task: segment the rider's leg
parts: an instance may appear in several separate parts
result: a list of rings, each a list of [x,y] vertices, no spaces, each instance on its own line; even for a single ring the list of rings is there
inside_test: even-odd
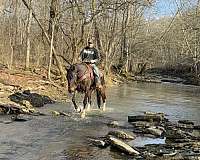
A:
[[[92,66],[95,76],[95,82],[97,87],[101,87],[101,81],[100,76],[100,72],[98,68],[95,64],[92,64]]]

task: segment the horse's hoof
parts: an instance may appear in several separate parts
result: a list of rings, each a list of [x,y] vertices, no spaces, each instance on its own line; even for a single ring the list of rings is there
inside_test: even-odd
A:
[[[89,111],[91,110],[91,105],[89,103],[86,110]]]
[[[88,111],[88,112],[92,110],[89,108],[87,108],[86,111]]]
[[[81,108],[78,108],[77,107],[76,112],[80,113],[81,112]]]
[[[85,118],[86,115],[85,110],[81,112],[81,118]]]
[[[102,111],[106,111],[106,103],[104,103],[102,109]]]

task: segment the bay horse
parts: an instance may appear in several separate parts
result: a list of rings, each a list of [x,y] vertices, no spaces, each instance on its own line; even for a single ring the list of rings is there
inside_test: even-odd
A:
[[[80,109],[81,115],[81,117],[84,118],[85,116],[86,105],[88,105],[87,109],[89,110],[92,102],[91,100],[91,96],[93,91],[96,90],[97,102],[98,108],[101,109],[101,100],[103,101],[103,105],[102,110],[105,111],[106,100],[105,87],[105,82],[103,74],[101,74],[101,81],[102,87],[101,89],[97,88],[96,89],[94,74],[90,64],[84,63],[78,63],[80,64],[76,64],[70,65],[69,69],[67,69],[67,74],[68,88],[68,92],[72,94],[72,100],[75,110],[78,111],[79,107],[77,106],[75,98],[76,96],[76,92],[86,94],[84,95],[83,104],[83,108],[82,112]]]

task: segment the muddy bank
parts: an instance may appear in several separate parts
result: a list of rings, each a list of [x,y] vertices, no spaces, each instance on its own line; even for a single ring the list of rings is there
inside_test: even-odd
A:
[[[172,66],[156,68],[146,69],[143,71],[139,73],[137,72],[127,73],[123,72],[119,72],[115,70],[113,70],[113,74],[116,75],[112,77],[112,79],[114,82],[115,83],[124,83],[134,81],[140,82],[155,83],[166,83],[164,82],[171,83],[178,83],[188,85],[194,85],[199,86],[200,84],[200,73],[194,73],[191,68],[191,66],[184,66],[180,65],[182,66]]]
[[[62,101],[67,99],[67,90],[66,85],[68,84],[60,84],[59,80],[57,81],[48,81],[45,76],[46,75],[45,71],[40,70],[42,71],[36,73],[31,71],[26,72],[22,70],[13,70],[11,71],[7,69],[1,69],[0,72],[1,75],[0,80],[0,99],[1,103],[18,103],[23,100],[28,100],[34,107],[40,106],[44,103],[45,105],[47,100],[49,97],[49,101],[54,100]],[[37,100],[40,101],[40,100],[44,100],[45,102],[36,102]]]
[[[199,73],[193,73],[191,67],[189,66],[176,66],[172,67],[155,68],[149,69],[145,71],[145,74],[150,75],[159,79],[161,79],[161,81],[166,82],[176,83],[180,83],[188,85],[195,85],[199,86],[200,84],[200,80]]]

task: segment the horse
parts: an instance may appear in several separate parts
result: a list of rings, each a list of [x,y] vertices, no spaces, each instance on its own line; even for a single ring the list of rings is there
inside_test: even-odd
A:
[[[106,102],[105,85],[104,75],[102,73],[101,76],[101,82],[102,88],[96,88],[94,74],[90,64],[86,63],[80,63],[71,65],[70,66],[67,70],[68,91],[71,95],[72,93],[72,100],[74,107],[76,111],[81,112],[81,117],[84,118],[85,116],[86,104],[87,106],[87,110],[90,110],[91,102],[92,104],[91,97],[92,93],[95,89],[96,90],[97,102],[98,108],[101,109],[101,101],[103,101],[103,105],[102,110],[105,111]],[[86,94],[84,95],[83,104],[83,110],[79,110],[79,108],[76,103],[76,92]]]

